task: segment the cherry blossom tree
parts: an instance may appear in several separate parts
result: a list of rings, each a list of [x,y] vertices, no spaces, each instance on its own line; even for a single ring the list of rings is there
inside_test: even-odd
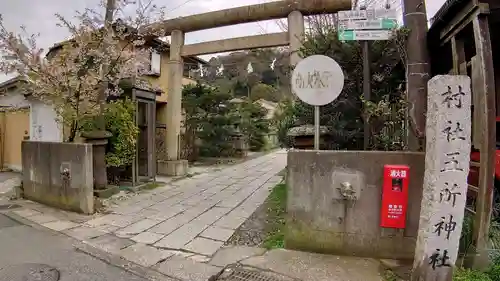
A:
[[[164,9],[153,4],[153,0],[146,1],[116,0],[113,13],[114,23],[106,26],[103,15],[106,7],[105,0],[97,9],[87,9],[82,12],[77,12],[74,18],[68,19],[59,14],[54,15],[58,20],[57,26],[68,31],[70,39],[54,46],[48,53],[37,44],[41,34],[30,34],[24,26],[20,27],[19,32],[8,30],[0,14],[0,71],[6,74],[18,74],[22,79],[21,91],[53,106],[61,123],[70,130],[67,141],[73,142],[82,128],[82,120],[98,116],[101,100],[99,94],[105,84],[105,97],[123,94],[122,84],[126,81],[143,86],[148,86],[141,77],[149,69],[150,49],[146,43],[147,38],[156,38],[163,35],[160,30],[155,30],[156,34],[139,32],[140,28],[165,18]]]

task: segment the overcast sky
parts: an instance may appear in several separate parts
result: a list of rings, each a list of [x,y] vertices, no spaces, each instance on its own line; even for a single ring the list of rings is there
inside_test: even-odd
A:
[[[57,21],[53,14],[58,13],[69,18],[73,16],[75,10],[82,10],[86,8],[92,8],[98,6],[99,0],[0,0],[0,11],[8,28],[15,31],[20,25],[24,25],[32,33],[40,33],[41,36],[39,42],[41,47],[46,48],[57,42],[65,39],[68,35],[66,31],[56,26]],[[158,5],[166,7],[168,17],[175,17],[195,14],[239,6],[271,2],[272,0],[180,0],[155,0]],[[186,42],[187,44],[221,39],[281,31],[273,20],[264,22],[253,23],[201,31],[186,34]],[[426,0],[428,15],[430,19],[446,0]],[[375,5],[386,2],[383,0],[366,0],[370,4]],[[210,58],[205,55],[205,59]]]

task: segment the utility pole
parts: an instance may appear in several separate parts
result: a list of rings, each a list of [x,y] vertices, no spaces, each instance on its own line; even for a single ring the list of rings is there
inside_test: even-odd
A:
[[[424,0],[403,0],[404,8],[403,16],[405,25],[409,30],[409,34],[406,46],[407,54],[406,73],[407,85],[406,89],[407,93],[408,109],[408,139],[407,144],[410,151],[422,151],[425,137],[425,117],[427,101],[427,83],[429,79],[430,69],[429,57],[427,47],[427,30],[428,32],[426,9]]]
[[[109,66],[107,61],[105,60],[102,66],[101,71],[101,75],[102,87],[101,87],[98,99],[99,99],[99,108],[98,125],[98,129],[105,132],[104,108],[105,110],[106,100],[107,99],[106,94],[108,83],[104,80],[107,80],[105,76],[108,71]],[[106,38],[103,42],[103,52],[106,52],[108,47],[108,37],[112,36],[111,31],[113,20],[113,16],[116,4],[116,0],[107,0],[105,16],[104,35]]]
[[[107,99],[108,82],[106,80],[106,76],[109,66],[108,62],[105,60],[101,67],[100,77],[101,83],[98,96],[99,110],[98,116],[96,116],[96,130],[91,132],[86,132],[82,134],[87,143],[91,143],[93,150],[93,163],[94,185],[94,189],[98,197],[101,193],[99,192],[103,190],[103,196],[106,196],[107,184],[107,173],[105,156],[106,152],[106,146],[108,142],[108,138],[112,135],[106,131],[106,121],[104,116]],[[113,36],[112,31],[113,16],[116,4],[116,0],[107,0],[105,15],[104,36],[107,37],[103,40],[102,51],[107,53],[109,36]]]

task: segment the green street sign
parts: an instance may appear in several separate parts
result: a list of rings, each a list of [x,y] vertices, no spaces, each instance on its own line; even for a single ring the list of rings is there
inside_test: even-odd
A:
[[[338,39],[341,41],[345,41],[364,40],[368,41],[383,40],[389,40],[392,35],[392,30],[339,30],[338,35]]]
[[[361,20],[353,20],[339,21],[339,29],[344,30],[378,30],[382,29],[386,30],[393,29],[397,27],[397,21],[393,19],[382,19],[368,20],[365,19]]]
[[[397,21],[393,19],[382,19],[382,24],[381,22],[382,28],[383,29],[393,29],[397,27]]]
[[[355,40],[354,31],[352,30],[339,30],[338,35],[338,39],[342,41],[351,41]]]

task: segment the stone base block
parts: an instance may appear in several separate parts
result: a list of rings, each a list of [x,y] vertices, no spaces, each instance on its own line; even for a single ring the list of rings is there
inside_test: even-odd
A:
[[[104,189],[94,189],[94,195],[99,198],[108,198],[120,192],[119,186],[108,186]]]
[[[158,171],[156,172],[160,175],[169,176],[182,176],[187,174],[188,168],[188,161],[186,160],[176,160],[166,161],[160,160],[157,164]]]

